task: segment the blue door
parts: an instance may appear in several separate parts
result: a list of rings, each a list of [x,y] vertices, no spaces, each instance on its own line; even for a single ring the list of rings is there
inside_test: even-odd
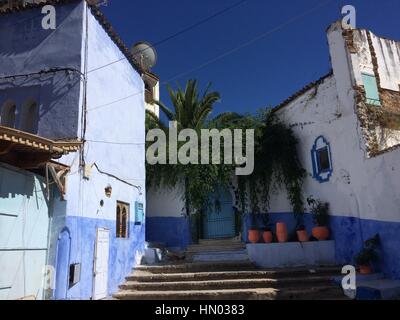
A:
[[[233,208],[233,203],[231,194],[226,191],[220,193],[220,210],[216,210],[213,205],[205,215],[203,221],[203,227],[204,239],[212,239],[231,238],[235,237],[235,216]],[[211,200],[215,203],[215,197]]]

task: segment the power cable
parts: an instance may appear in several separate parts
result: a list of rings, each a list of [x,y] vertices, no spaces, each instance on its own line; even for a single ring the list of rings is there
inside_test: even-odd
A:
[[[187,71],[181,73],[163,82],[164,85],[174,80],[182,77],[195,71],[197,71],[230,55],[272,34],[280,30],[298,20],[329,4],[336,0],[329,0],[317,6],[310,9],[294,17],[272,29],[264,33],[259,35],[243,44],[232,49],[218,56],[203,63],[197,67],[191,69]]]
[[[153,47],[156,47],[193,29],[229,11],[241,5],[250,0],[242,0],[238,2],[237,2],[232,5],[221,10],[185,28],[167,37],[152,44]],[[109,66],[125,60],[128,58],[124,57],[123,57],[119,59],[111,62],[102,66],[95,68],[89,71],[88,70],[88,74],[107,67]],[[143,50],[138,52],[139,53],[144,52],[146,49]]]
[[[232,49],[198,66],[187,71],[181,73],[167,80],[162,83],[164,85],[168,84],[171,81],[182,77],[195,71],[197,71],[228,56],[238,51],[243,48],[248,46],[280,30],[298,20],[329,4],[336,0],[328,0],[319,5],[308,10],[292,18],[272,29]],[[87,110],[89,112],[95,110],[101,109],[116,103],[144,93],[143,89],[142,91],[138,92],[116,100],[110,102],[106,104],[94,107]]]

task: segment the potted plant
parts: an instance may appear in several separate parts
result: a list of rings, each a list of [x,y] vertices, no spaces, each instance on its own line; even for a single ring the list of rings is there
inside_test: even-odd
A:
[[[260,233],[258,229],[256,215],[252,213],[250,215],[250,224],[248,232],[248,239],[251,243],[255,244],[259,242],[260,238]]]
[[[271,227],[269,225],[269,215],[267,214],[263,214],[262,217],[262,221],[263,225],[261,230],[262,232],[262,236],[265,243],[272,243],[273,241],[273,235]]]
[[[286,223],[280,222],[278,222],[276,226],[276,233],[277,239],[279,243],[283,243],[288,242],[288,232]]]
[[[374,236],[376,237],[370,239],[365,242],[365,246],[363,250],[356,256],[356,263],[360,270],[360,274],[371,274],[372,272],[372,263],[378,262],[379,258],[379,257],[376,251],[376,249],[380,242],[379,235]]]
[[[329,239],[330,235],[330,231],[328,227],[329,221],[329,203],[325,203],[319,200],[316,200],[311,197],[307,199],[308,204],[311,208],[311,212],[313,220],[316,225],[317,226],[313,228],[312,233],[313,237],[320,241],[324,241]]]
[[[309,240],[309,236],[304,225],[299,225],[296,229],[297,237],[299,242],[308,242]]]

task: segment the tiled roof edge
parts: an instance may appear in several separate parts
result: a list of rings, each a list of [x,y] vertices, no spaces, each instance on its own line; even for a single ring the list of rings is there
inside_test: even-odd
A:
[[[295,100],[303,94],[305,93],[314,87],[319,85],[325,81],[325,80],[333,75],[333,71],[331,70],[330,72],[319,79],[315,81],[310,83],[295,93],[287,99],[275,107],[273,108],[273,112],[278,112],[276,111],[280,110]]]

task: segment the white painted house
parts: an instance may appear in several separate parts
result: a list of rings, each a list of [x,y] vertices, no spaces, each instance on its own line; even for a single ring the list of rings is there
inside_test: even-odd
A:
[[[382,240],[380,270],[391,278],[400,278],[400,182],[400,43],[377,36],[366,30],[343,30],[339,22],[328,27],[327,34],[333,71],[298,92],[274,109],[279,118],[293,129],[299,140],[300,159],[308,174],[304,186],[304,197],[311,196],[330,203],[331,213],[330,227],[336,247],[336,263],[341,264],[354,263],[354,257],[361,249],[365,240],[379,234]],[[148,196],[150,203],[147,213],[147,240],[162,241],[172,246],[184,246],[190,243],[189,220],[183,216],[183,204],[177,192],[150,192]],[[270,217],[271,223],[287,222],[290,232],[294,230],[296,222],[285,189],[271,196]],[[231,220],[234,224],[233,212],[237,200],[227,195],[225,202],[231,205]],[[310,235],[313,224],[310,215],[305,214],[305,224]],[[244,216],[243,235],[247,235],[248,216]]]

